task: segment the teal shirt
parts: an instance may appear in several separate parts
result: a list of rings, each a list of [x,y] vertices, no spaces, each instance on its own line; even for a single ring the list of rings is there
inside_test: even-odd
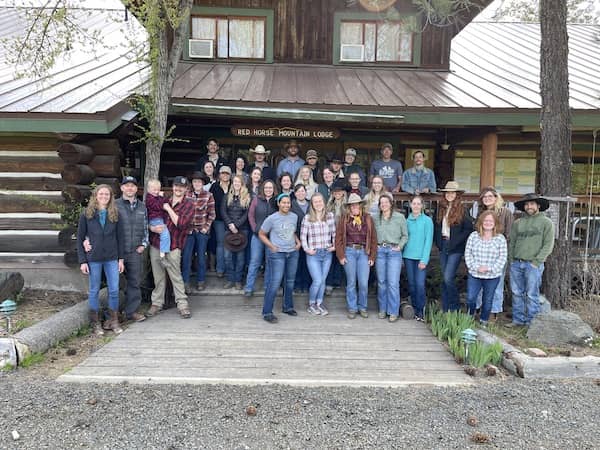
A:
[[[403,257],[410,259],[417,260],[428,265],[433,241],[433,223],[430,217],[422,213],[419,216],[415,217],[410,213],[406,222],[407,222],[408,236],[408,240],[403,250]]]
[[[377,240],[379,244],[384,242],[397,244],[402,251],[408,239],[408,232],[405,218],[400,212],[393,211],[389,220],[382,219],[381,214],[376,214],[372,217],[375,224],[377,235]]]

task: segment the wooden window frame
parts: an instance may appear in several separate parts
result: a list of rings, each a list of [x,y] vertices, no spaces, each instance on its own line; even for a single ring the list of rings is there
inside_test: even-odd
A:
[[[413,66],[415,57],[414,56],[415,51],[414,46],[414,32],[406,33],[410,35],[410,45],[411,51],[410,60],[406,61],[400,60],[386,60],[384,61],[378,60],[378,41],[380,26],[385,23],[398,24],[404,24],[402,20],[389,21],[385,22],[380,20],[370,20],[362,19],[364,20],[342,19],[339,24],[340,30],[340,59],[341,57],[341,28],[344,23],[361,24],[361,45],[365,46],[365,27],[367,24],[371,24],[375,26],[375,40],[374,44],[375,54],[375,61],[352,62],[360,64],[367,63],[380,65],[383,64],[390,64],[401,65],[405,64]],[[347,63],[347,61],[340,61],[342,63]]]
[[[214,19],[215,21],[215,35],[213,45],[213,58],[207,58],[204,60],[213,61],[244,61],[265,62],[267,58],[267,16],[250,16],[228,15],[194,14],[190,15],[190,38],[193,33],[193,18]],[[242,20],[263,21],[263,58],[238,57],[230,57],[230,51],[231,43],[230,22],[233,20]],[[218,53],[219,31],[218,22],[220,20],[227,20],[227,57],[219,57]],[[191,58],[195,60],[197,58]]]

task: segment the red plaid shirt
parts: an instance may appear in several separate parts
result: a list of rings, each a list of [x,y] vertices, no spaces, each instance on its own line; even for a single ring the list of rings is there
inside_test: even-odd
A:
[[[194,231],[199,232],[208,233],[212,224],[216,217],[215,206],[215,202],[212,193],[203,190],[199,193],[193,192],[188,193],[187,198],[190,198],[194,203],[195,208],[192,223],[192,227],[189,232],[190,235]]]
[[[169,202],[178,218],[178,224],[175,225],[168,214],[166,224],[171,236],[171,250],[184,248],[185,243],[194,215],[194,203],[191,199],[185,198],[174,206],[172,204],[173,199],[171,198]],[[160,249],[160,237],[157,233],[151,232],[150,235],[150,242],[153,247]]]

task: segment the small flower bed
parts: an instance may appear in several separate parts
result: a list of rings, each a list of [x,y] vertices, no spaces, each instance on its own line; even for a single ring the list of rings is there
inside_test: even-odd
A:
[[[454,356],[457,362],[461,364],[467,362],[478,369],[488,364],[498,365],[501,362],[503,349],[501,344],[497,343],[490,345],[477,341],[469,347],[468,361],[466,361],[465,348],[461,338],[463,331],[467,329],[475,329],[475,322],[472,316],[459,312],[449,312],[445,313],[438,309],[430,308],[427,315],[427,322],[429,323],[432,333],[440,340],[446,342],[450,351]]]

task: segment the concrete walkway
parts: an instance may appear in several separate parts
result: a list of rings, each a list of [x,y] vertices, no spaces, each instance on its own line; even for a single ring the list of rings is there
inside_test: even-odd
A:
[[[403,320],[393,323],[376,318],[375,299],[370,298],[370,318],[349,320],[345,314],[344,296],[340,293],[328,299],[329,316],[310,316],[306,311],[307,295],[295,295],[298,317],[292,317],[279,313],[281,306],[279,298],[274,311],[280,320],[278,324],[269,324],[261,319],[262,296],[246,299],[240,295],[195,295],[190,297],[192,319],[182,320],[175,309],[170,309],[147,321],[131,325],[127,330],[58,380],[65,382],[199,383],[260,384],[279,383],[293,385],[328,386],[399,386],[413,384],[453,385],[471,383],[471,379],[432,335],[426,326],[413,320]]]

